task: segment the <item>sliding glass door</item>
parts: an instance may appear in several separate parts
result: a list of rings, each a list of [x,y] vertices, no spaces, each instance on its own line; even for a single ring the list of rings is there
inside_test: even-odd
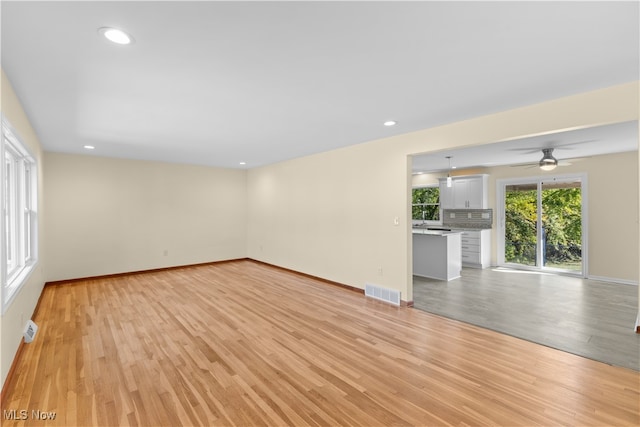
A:
[[[585,201],[583,192],[584,176],[557,176],[551,177],[498,181],[498,193],[501,204],[499,211],[499,264],[505,266],[574,273],[584,275],[586,272],[584,258],[583,216]]]
[[[528,266],[538,266],[538,238],[539,234],[538,223],[538,192],[536,183],[524,183],[520,184],[509,184],[505,186],[504,207],[505,211],[504,234],[504,262]]]

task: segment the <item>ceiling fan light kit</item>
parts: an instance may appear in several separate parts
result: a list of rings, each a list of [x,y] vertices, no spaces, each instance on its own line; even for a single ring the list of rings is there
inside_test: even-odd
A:
[[[539,163],[540,169],[546,171],[550,171],[556,168],[558,164],[558,160],[552,156],[553,148],[547,148],[542,150],[543,152],[543,156]]]

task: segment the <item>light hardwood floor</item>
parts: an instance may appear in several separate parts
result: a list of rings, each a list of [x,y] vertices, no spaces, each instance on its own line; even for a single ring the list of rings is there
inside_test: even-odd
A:
[[[497,268],[480,269],[464,268],[460,278],[448,282],[414,277],[414,301],[415,307],[429,312],[494,330],[614,365],[640,370],[640,335],[634,331],[638,302],[638,286],[583,279],[576,277]]]
[[[639,425],[640,389],[638,372],[608,365],[411,308],[398,308],[313,279],[250,261],[233,262],[45,287],[35,321],[41,326],[35,341],[25,347],[2,409],[56,411],[56,421],[5,421],[2,425],[149,425],[269,425],[367,425],[498,425],[519,426],[545,425]]]

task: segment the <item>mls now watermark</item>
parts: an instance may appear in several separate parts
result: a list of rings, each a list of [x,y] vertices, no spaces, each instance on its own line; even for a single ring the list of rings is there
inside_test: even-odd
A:
[[[55,420],[56,416],[56,412],[36,410],[19,410],[14,409],[10,410],[3,410],[3,416],[5,420],[27,420],[31,419],[40,420]]]

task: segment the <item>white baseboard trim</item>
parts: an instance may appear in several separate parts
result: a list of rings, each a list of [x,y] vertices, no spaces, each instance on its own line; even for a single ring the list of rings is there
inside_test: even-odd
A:
[[[594,280],[606,282],[617,283],[627,285],[637,286],[639,285],[637,281],[623,279],[606,277],[589,275],[587,278],[591,280]]]

